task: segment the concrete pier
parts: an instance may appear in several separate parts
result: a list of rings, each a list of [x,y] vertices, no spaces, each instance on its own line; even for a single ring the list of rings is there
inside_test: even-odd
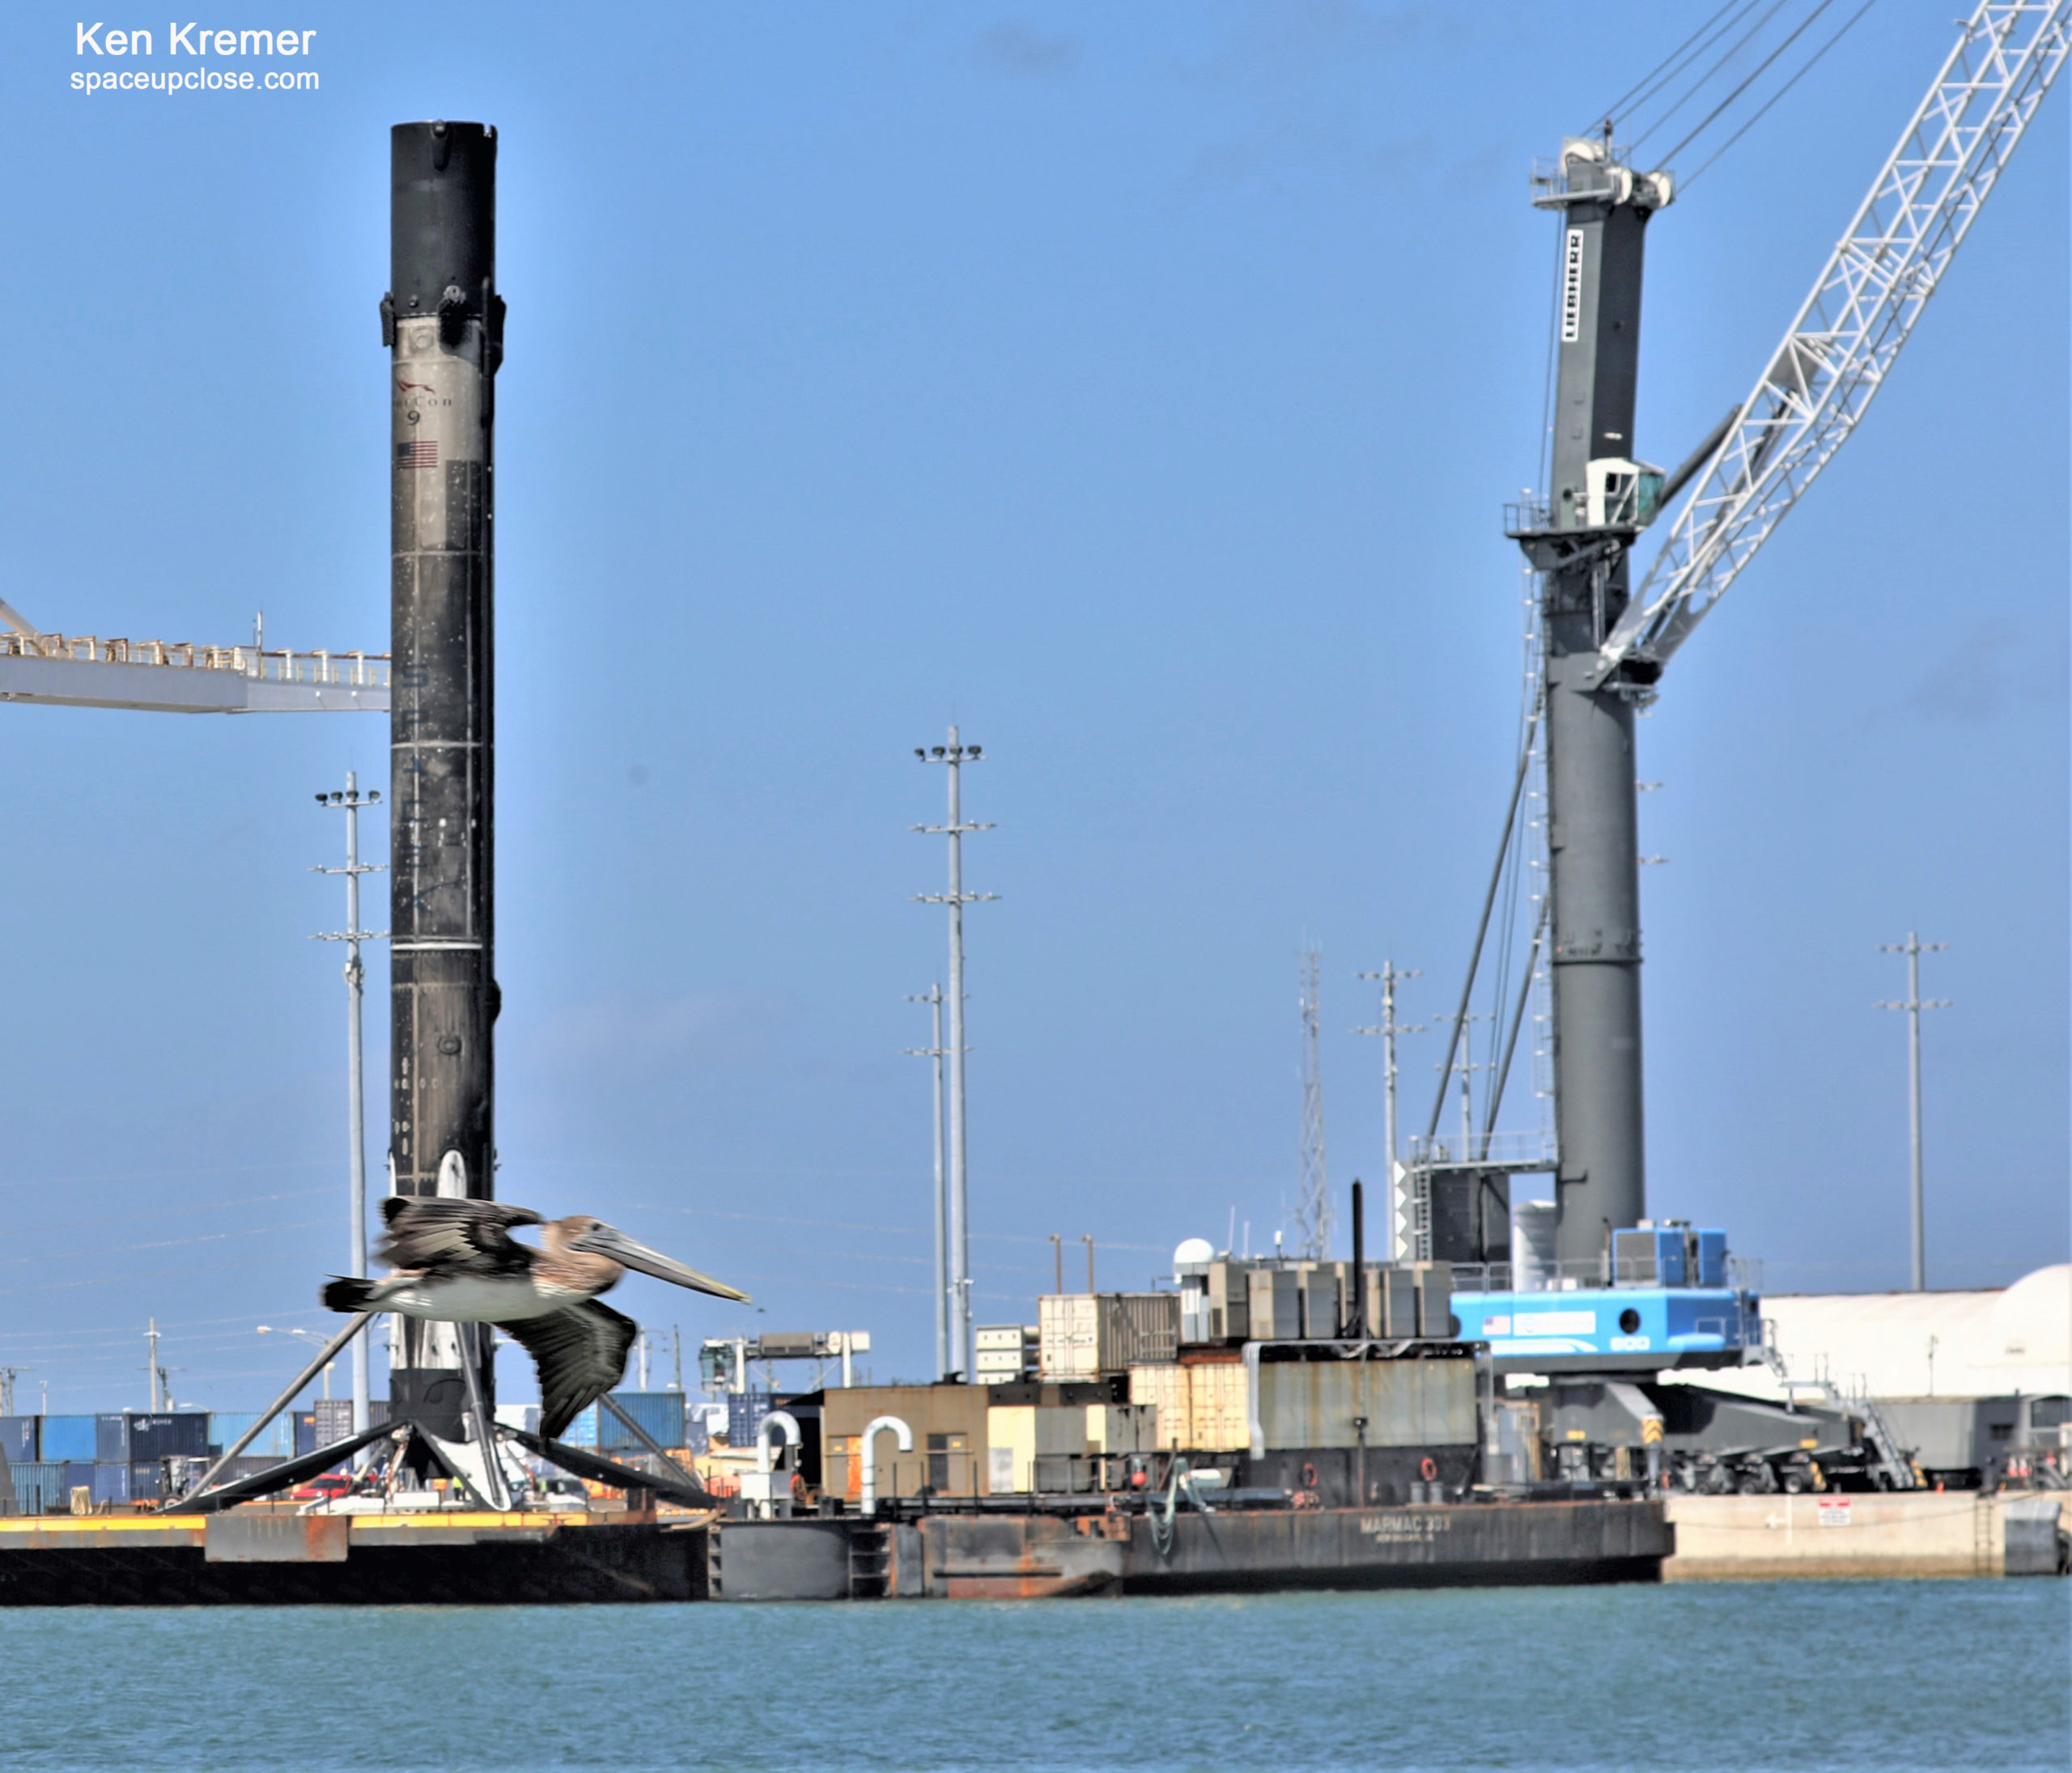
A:
[[[2072,1499],[2058,1493],[1917,1492],[1673,1498],[1667,1504],[1676,1548],[1662,1567],[1664,1580],[1955,1577],[1966,1578],[2057,1574],[2061,1570],[2066,1534],[2072,1534]]]

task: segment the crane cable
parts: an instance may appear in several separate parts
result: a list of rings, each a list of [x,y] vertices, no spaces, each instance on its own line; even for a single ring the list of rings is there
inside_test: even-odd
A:
[[[1736,57],[1752,43],[1785,4],[1787,0],[1776,0],[1739,39],[1712,61],[1709,66],[1634,139],[1633,146],[1638,146],[1700,93]],[[1733,21],[1737,26],[1745,12]]]
[[[1831,5],[1833,0],[1818,0],[1818,3],[1798,26],[1693,129],[1660,158],[1664,163],[1673,161],[1677,153],[1696,138],[1756,80]]]
[[[1760,3],[1760,0],[1730,0],[1638,83],[1607,108],[1603,115],[1615,121],[1624,119],[1643,105],[1743,16]],[[1730,12],[1736,15],[1720,23]]]
[[[1855,13],[1719,147],[1681,184],[1686,192],[1699,176],[1733,146],[1835,46],[1875,3],[1877,0],[1865,0]]]

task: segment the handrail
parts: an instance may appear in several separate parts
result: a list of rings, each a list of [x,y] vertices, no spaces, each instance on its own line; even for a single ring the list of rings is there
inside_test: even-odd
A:
[[[284,648],[264,649],[245,646],[216,647],[180,642],[0,631],[0,657],[37,658],[60,661],[219,671],[263,681],[382,689],[390,687],[391,660],[388,654],[321,649],[302,652]]]

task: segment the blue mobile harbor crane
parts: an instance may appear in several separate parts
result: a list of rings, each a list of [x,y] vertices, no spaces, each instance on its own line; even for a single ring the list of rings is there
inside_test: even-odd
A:
[[[1509,1481],[1544,1481],[1548,1448],[1563,1478],[1633,1476],[1641,1447],[1650,1478],[1747,1490],[1852,1480],[1911,1487],[1913,1471],[1866,1398],[1820,1410],[1762,1403],[1658,1375],[1764,1360],[1785,1378],[1763,1334],[1759,1299],[1730,1276],[1724,1233],[1648,1219],[1643,1109],[1637,715],[1656,701],[1669,664],[1861,422],[2072,49],[2072,0],[1976,0],[1947,57],[1751,390],[1676,468],[1666,473],[1641,458],[1636,428],[1644,250],[1654,224],[1679,195],[1675,170],[1635,165],[1616,136],[1639,125],[1668,68],[1711,49],[1691,39],[1534,177],[1532,201],[1558,224],[1540,483],[1505,514],[1534,579],[1535,614],[1521,747],[1501,838],[1427,1126],[1400,1163],[1390,1132],[1398,1261],[1452,1264],[1458,1336],[1487,1345],[1521,1449]],[[1500,1135],[1496,1122],[1529,1002],[1543,982],[1552,1138]],[[1486,1068],[1467,1051],[1470,1003],[1486,951],[1500,978]],[[1526,870],[1538,871],[1526,965],[1510,971],[1521,928]],[[1439,1122],[1456,1076],[1462,1089],[1458,1139],[1440,1140]],[[1672,159],[1727,112],[1745,80],[1663,158]],[[1513,1203],[1513,1185],[1530,1173],[1545,1177],[1545,1198]],[[1636,560],[1642,537],[1659,522],[1666,533],[1645,562]],[[1476,1115],[1467,1073],[1487,1068],[1489,1083]],[[1732,78],[1723,53],[1702,79]],[[1499,900],[1514,910],[1489,942]]]
[[[1667,1368],[1736,1367],[1760,1356],[1763,1343],[1759,1298],[1729,1283],[1725,1232],[1664,1224],[1613,1232],[1611,1285],[1560,1284],[1531,1290],[1455,1291],[1451,1299],[1463,1339],[1487,1343],[1497,1372],[1654,1372]]]

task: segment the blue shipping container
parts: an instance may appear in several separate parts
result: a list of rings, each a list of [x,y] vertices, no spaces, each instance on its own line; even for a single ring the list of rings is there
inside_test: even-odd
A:
[[[558,1438],[564,1444],[580,1448],[595,1449],[597,1445],[599,1408],[593,1402],[577,1415]]]
[[[91,1415],[45,1415],[40,1418],[39,1452],[45,1461],[92,1463],[96,1457],[96,1418]]]
[[[130,1467],[130,1499],[132,1502],[159,1500],[163,1495],[164,1468],[159,1461],[134,1461]]]
[[[91,1498],[96,1505],[104,1503],[123,1504],[130,1500],[132,1467],[128,1462],[113,1463],[96,1462],[92,1468]]]
[[[257,1411],[211,1413],[208,1419],[207,1444],[212,1456],[222,1455],[258,1419]],[[292,1455],[292,1418],[284,1414],[278,1416],[244,1450],[241,1457],[285,1458]]]
[[[95,1469],[91,1461],[67,1461],[63,1466],[66,1496],[68,1506],[71,1491],[75,1488],[85,1488],[91,1493]]]
[[[728,1432],[730,1446],[736,1449],[754,1448],[761,1427],[772,1406],[772,1393],[750,1391],[728,1394]]]
[[[37,1417],[32,1416],[0,1416],[0,1456],[11,1462],[36,1462],[40,1458]]]
[[[130,1458],[134,1464],[170,1457],[206,1457],[208,1443],[208,1417],[206,1412],[171,1412],[157,1414],[131,1414],[129,1418]]]
[[[613,1392],[611,1400],[665,1450],[684,1446],[685,1401],[682,1393],[673,1391],[630,1392]],[[647,1450],[638,1437],[608,1410],[598,1406],[596,1431],[599,1450],[607,1453]]]
[[[66,1511],[69,1507],[69,1494],[65,1483],[65,1467],[61,1464],[33,1461],[11,1461],[10,1469],[17,1500],[17,1512],[26,1515]]]
[[[127,1413],[103,1414],[96,1417],[96,1431],[94,1457],[97,1464],[127,1463],[130,1461],[130,1419]]]

